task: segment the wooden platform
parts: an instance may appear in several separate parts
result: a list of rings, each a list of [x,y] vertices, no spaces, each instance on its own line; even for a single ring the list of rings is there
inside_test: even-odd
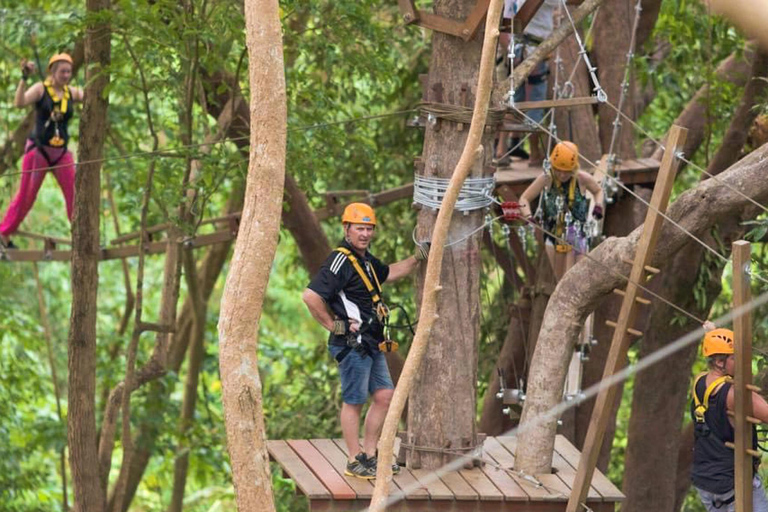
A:
[[[513,467],[516,444],[516,437],[490,437],[485,440],[483,459],[488,462],[482,468],[464,469],[446,474],[434,480],[432,472],[423,469],[413,470],[404,467],[395,478],[391,494],[406,498],[387,510],[408,511],[496,511],[555,512],[564,511],[580,458],[579,452],[563,436],[557,436],[553,461],[554,473],[527,478],[508,470]],[[313,439],[309,440],[267,441],[270,456],[296,484],[297,490],[308,497],[311,511],[358,511],[368,506],[374,488],[371,482],[343,475],[347,460],[344,440]],[[596,471],[586,504],[595,512],[615,511],[615,504],[623,500],[625,496],[602,474]]]
[[[516,194],[520,195],[531,182],[544,172],[541,167],[529,167],[527,160],[515,160],[510,166],[498,168],[495,174],[497,187],[504,186],[511,187]],[[659,167],[660,162],[650,158],[641,159],[624,161],[617,167],[615,172],[620,173],[621,181],[626,184],[654,184]]]

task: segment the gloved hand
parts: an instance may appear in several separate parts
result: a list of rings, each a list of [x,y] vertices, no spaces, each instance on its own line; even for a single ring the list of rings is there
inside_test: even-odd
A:
[[[595,219],[599,220],[603,218],[603,210],[602,206],[598,205],[597,205],[593,207],[592,215]]]
[[[420,242],[422,243],[417,243],[415,251],[414,256],[417,261],[427,261],[431,245],[431,242]]]

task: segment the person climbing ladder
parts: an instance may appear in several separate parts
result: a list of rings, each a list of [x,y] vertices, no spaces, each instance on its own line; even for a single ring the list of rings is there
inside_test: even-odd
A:
[[[16,248],[9,236],[16,232],[19,226],[33,206],[40,188],[48,171],[53,173],[64,195],[68,217],[71,221],[73,206],[75,169],[73,156],[67,148],[68,138],[68,123],[73,115],[73,103],[83,101],[83,89],[69,86],[73,71],[73,62],[71,56],[65,53],[52,55],[49,61],[47,78],[27,88],[26,83],[35,70],[34,64],[26,60],[22,61],[21,68],[22,77],[17,88],[13,105],[18,108],[23,108],[31,104],[35,104],[35,121],[32,133],[26,143],[22,166],[22,175],[20,187],[12,201],[0,225],[0,241],[3,247],[10,249]]]
[[[535,218],[549,234],[545,233],[546,251],[558,281],[571,266],[584,254],[589,250],[590,231],[588,218],[590,203],[586,190],[592,194],[595,205],[592,210],[592,216],[598,220],[602,218],[603,190],[590,174],[579,169],[579,157],[577,145],[569,141],[562,141],[555,146],[550,156],[551,173],[539,175],[520,197],[520,211],[524,218],[531,218],[531,202],[542,194]]]

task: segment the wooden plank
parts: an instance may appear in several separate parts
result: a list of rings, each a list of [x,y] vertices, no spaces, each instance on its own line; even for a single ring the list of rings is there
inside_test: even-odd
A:
[[[418,25],[429,29],[459,37],[463,37],[464,24],[460,23],[424,10],[418,10],[418,16],[419,20]]]
[[[634,325],[636,314],[636,299],[639,289],[636,283],[644,282],[645,268],[650,262],[664,219],[660,214],[666,211],[675,176],[680,163],[675,153],[684,145],[687,134],[687,130],[678,126],[672,126],[644,224],[642,233],[636,247],[635,257],[611,344],[604,368],[603,380],[609,378],[620,370],[625,365],[630,338],[627,334],[627,327]],[[602,389],[597,396],[585,441],[583,452],[566,512],[580,512],[588,491],[613,405],[617,398],[617,385]]]
[[[451,491],[457,501],[478,501],[479,497],[478,493],[466,481],[459,472],[453,471],[440,475],[440,479]]]
[[[501,501],[504,499],[504,495],[491,481],[480,468],[474,468],[472,469],[461,469],[459,472],[466,481],[477,493],[481,501]]]
[[[398,4],[401,15],[403,20],[405,24],[409,24],[414,22],[418,20],[417,10],[415,9],[414,0],[398,0]]]
[[[328,462],[318,450],[307,440],[288,440],[287,443],[297,454],[330,492],[335,500],[351,500],[356,498],[356,493]]]
[[[347,464],[347,455],[339,449],[337,445],[332,440],[326,439],[311,439],[311,444],[320,452],[336,471],[356,493],[358,499],[370,499],[373,491],[373,481],[352,477],[345,476],[344,472]]]
[[[615,485],[600,471],[596,470],[594,473],[591,484],[606,501],[622,501],[626,498]],[[579,452],[564,436],[558,435],[555,440],[555,450],[560,455],[574,468],[578,467],[581,456]]]
[[[555,473],[562,481],[567,488],[569,494],[576,475],[575,467],[570,465],[557,451],[553,452],[552,466]],[[593,485],[591,485],[588,492],[588,501],[602,501],[602,496]]]
[[[296,484],[299,490],[310,499],[320,499],[331,500],[331,494],[327,488],[321,483],[293,450],[289,446],[285,441],[279,440],[271,440],[266,443],[270,455],[280,466]]]
[[[550,473],[548,474],[540,474],[532,475],[536,480],[542,484],[542,489],[547,493],[546,500],[551,501],[566,501],[571,492],[570,487],[566,486],[562,480],[555,474]],[[517,438],[513,436],[498,436],[497,439],[501,445],[505,447],[510,453],[514,454],[517,447]]]
[[[488,9],[490,4],[490,0],[478,0],[465,21],[463,27],[462,34],[462,38],[467,41],[474,37],[481,22],[485,20]]]
[[[746,387],[752,383],[752,319],[750,310],[735,315],[733,322],[734,332],[734,356],[735,360],[734,383],[734,427],[735,437],[734,441],[735,459],[735,504],[736,512],[751,512],[753,508],[753,493],[752,489],[753,471],[753,457],[746,451],[752,449],[752,424],[747,421],[747,416],[753,416],[752,399],[752,392]],[[750,277],[749,273],[751,262],[751,247],[749,242],[742,240],[732,243],[733,267],[733,308],[735,312],[748,305],[751,299]]]
[[[409,490],[406,496],[406,500],[429,500],[429,495],[425,488],[420,484],[407,468],[402,467],[400,474],[393,476],[393,483],[397,491],[393,490],[392,495],[402,494],[404,490]],[[334,439],[334,442],[346,457],[348,452],[346,445],[343,439]]]
[[[586,97],[582,97],[558,99],[535,101],[517,102],[514,105],[513,110],[519,110],[523,111],[536,109],[557,108],[567,108],[576,106],[597,104],[599,100],[594,96],[590,96]]]
[[[435,473],[429,470],[421,469],[412,469],[411,472],[418,481],[428,492],[431,500],[454,500],[454,494],[440,479]]]
[[[19,230],[12,236],[17,237],[27,238],[44,241],[50,240],[57,244],[63,245],[67,245],[71,246],[72,244],[71,240],[64,238],[49,236],[47,235],[29,232]]]
[[[487,437],[484,442],[483,449],[484,457],[494,464],[486,464],[481,467],[484,474],[499,490],[503,494],[505,501],[518,501],[516,502],[528,501],[529,496],[517,482],[505,471],[497,467],[498,461],[492,456],[492,452],[496,450],[499,445],[493,437]]]

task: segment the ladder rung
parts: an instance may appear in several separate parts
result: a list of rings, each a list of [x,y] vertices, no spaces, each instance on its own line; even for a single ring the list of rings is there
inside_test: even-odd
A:
[[[762,423],[760,420],[754,417],[750,416],[746,416],[745,418],[747,422],[753,424],[758,425]],[[735,417],[735,412],[728,410],[726,411],[728,416]]]
[[[651,301],[647,299],[640,297],[636,297],[635,300],[637,302],[644,305],[650,305]],[[623,290],[618,289],[614,289],[613,292],[614,293],[621,296],[625,296],[626,292]]]
[[[645,265],[644,268],[647,272],[654,274],[656,274],[660,273],[660,269],[653,267],[649,265]],[[632,265],[634,265],[634,261],[630,259],[626,258],[621,258],[621,260],[625,263]]]
[[[627,328],[627,333],[638,337],[643,335],[643,333],[642,332],[632,328]],[[606,320],[606,325],[615,329],[617,327],[617,323],[613,321],[609,320]]]
[[[745,385],[746,389],[747,389],[756,393],[761,393],[762,389],[760,387],[750,384]]]
[[[762,453],[756,450],[752,449],[745,449],[745,452],[749,455],[753,456],[754,457],[760,458],[762,457]],[[730,442],[724,442],[725,446],[732,449],[736,449],[734,443]]]

